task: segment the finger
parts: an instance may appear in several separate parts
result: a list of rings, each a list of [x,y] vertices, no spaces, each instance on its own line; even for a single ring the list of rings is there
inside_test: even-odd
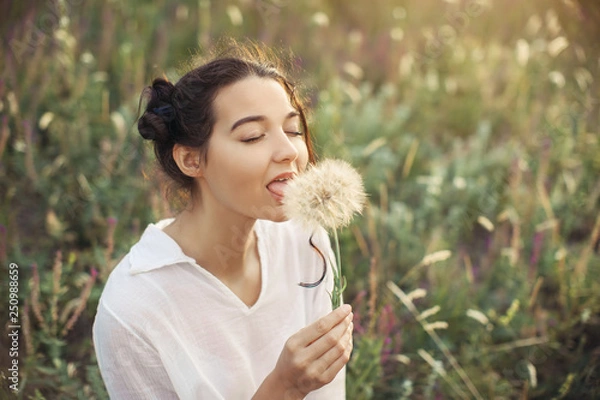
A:
[[[353,327],[353,323],[351,322],[343,334],[343,336],[338,340],[337,344],[329,349],[320,357],[319,361],[323,363],[325,370],[329,369],[337,360],[345,354],[349,355],[351,352],[353,346],[352,341]]]
[[[299,331],[299,336],[302,337],[305,346],[307,346],[329,332],[333,328],[343,322],[348,315],[350,315],[352,309],[350,305],[344,304],[335,310]]]
[[[342,339],[348,332],[350,325],[352,325],[353,315],[351,312],[347,317],[334,327],[326,334],[322,336],[309,345],[308,349],[309,351],[309,357],[315,360],[320,358],[329,351],[335,350],[336,346],[338,349],[338,354],[340,349],[343,350]],[[329,364],[328,362],[325,366],[326,368]]]
[[[328,377],[332,380],[343,367],[348,363],[353,347],[352,342],[350,342],[345,352],[333,362],[325,372],[324,375]]]
[[[334,349],[330,350],[323,358],[323,362],[326,362],[325,358],[332,360],[327,367],[323,369],[321,374],[323,380],[327,382],[331,382],[340,371],[348,362],[350,358],[353,348],[352,333],[351,335],[352,330],[350,328],[348,337],[345,336],[345,343],[343,351],[339,352],[334,351]]]
[[[346,341],[345,348],[344,352],[335,360],[330,365],[327,370],[339,371],[349,360],[353,350],[353,343],[352,332],[354,326],[350,327],[348,336]]]

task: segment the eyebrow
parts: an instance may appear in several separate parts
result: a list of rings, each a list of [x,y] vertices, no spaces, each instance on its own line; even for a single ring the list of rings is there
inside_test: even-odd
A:
[[[248,116],[240,119],[235,122],[232,126],[230,131],[233,132],[235,129],[244,124],[254,122],[262,122],[267,119],[266,118],[265,116],[259,115],[256,115],[252,116]],[[285,120],[300,116],[299,112],[295,110],[293,110],[286,115]]]

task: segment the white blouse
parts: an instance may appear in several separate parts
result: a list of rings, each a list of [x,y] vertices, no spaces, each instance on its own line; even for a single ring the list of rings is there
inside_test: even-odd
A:
[[[325,281],[315,288],[302,288],[297,283],[315,281],[322,275],[322,260],[309,244],[309,235],[292,222],[276,223],[259,219],[255,225],[262,274],[260,295],[255,304],[249,307],[225,285],[184,253],[175,241],[162,231],[173,219],[149,225],[140,239],[112,272],[101,296],[93,329],[93,340],[101,373],[111,398],[131,400],[140,399],[250,399],[268,374],[272,371],[287,339],[302,328],[331,311],[330,293],[333,284],[332,273],[328,269]],[[332,400],[345,398],[345,368],[330,384],[308,395],[306,399],[323,399]],[[326,232],[321,230],[312,240],[325,255],[332,250]]]

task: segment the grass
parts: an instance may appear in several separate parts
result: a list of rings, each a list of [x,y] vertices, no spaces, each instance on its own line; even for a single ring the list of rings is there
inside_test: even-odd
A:
[[[351,399],[423,398],[588,399],[600,397],[600,297],[600,173],[598,52],[589,33],[597,26],[561,4],[534,2],[512,7],[509,14],[499,2],[379,1],[375,7],[365,2],[343,3],[333,0],[314,3],[267,0],[252,2],[108,2],[67,0],[56,2],[34,1],[5,6],[0,91],[0,262],[19,264],[21,340],[19,354],[21,378],[17,398],[103,399],[107,397],[95,363],[90,334],[98,299],[110,270],[138,238],[146,224],[170,213],[152,177],[152,153],[133,129],[141,89],[157,74],[177,78],[180,66],[200,44],[200,51],[221,36],[247,36],[294,50],[296,63],[313,107],[311,122],[321,157],[335,156],[349,161],[362,172],[369,196],[367,211],[339,236],[348,286],[344,297],[355,306],[355,350],[348,368],[348,394]],[[8,353],[2,353],[2,366],[11,362]],[[7,285],[2,287],[0,295],[8,299]],[[593,15],[594,5],[580,15]],[[9,380],[2,387],[8,397]]]

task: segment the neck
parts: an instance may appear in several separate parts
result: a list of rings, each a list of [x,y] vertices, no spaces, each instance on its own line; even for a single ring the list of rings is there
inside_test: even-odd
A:
[[[249,258],[255,254],[256,240],[253,230],[256,220],[240,216],[236,214],[210,211],[196,203],[193,208],[187,209],[177,216],[174,222],[165,229],[165,233],[169,234],[180,246],[185,254],[195,259],[198,264],[222,280],[242,274]]]

